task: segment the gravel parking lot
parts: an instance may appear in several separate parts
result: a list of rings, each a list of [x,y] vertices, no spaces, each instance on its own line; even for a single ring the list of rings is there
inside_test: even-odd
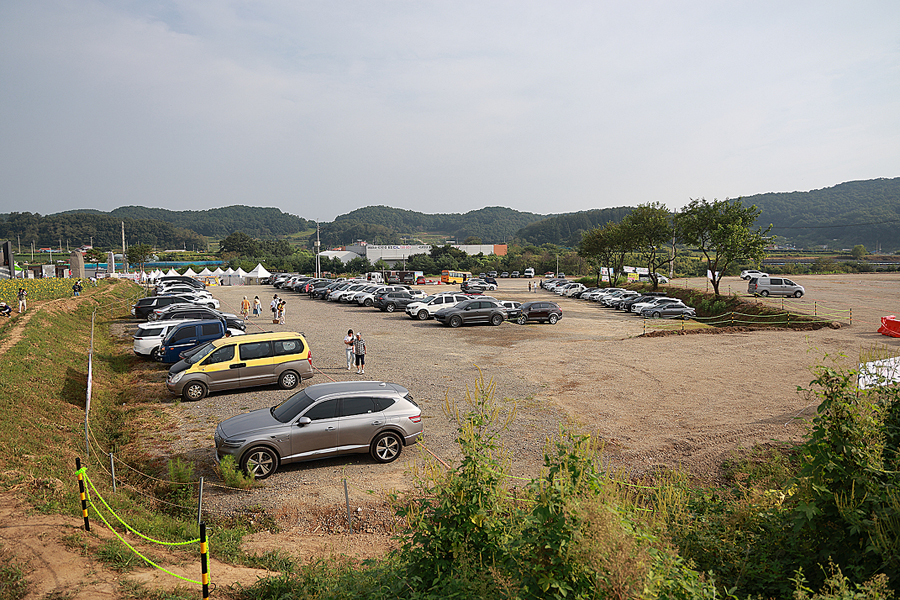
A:
[[[286,325],[275,325],[269,319],[251,320],[248,331],[302,331],[311,345],[317,375],[302,385],[361,378],[397,382],[408,388],[424,411],[427,448],[449,463],[457,457],[453,426],[442,410],[445,398],[460,400],[481,372],[496,385],[496,398],[516,407],[516,416],[505,436],[513,475],[532,476],[539,470],[544,442],[565,423],[602,438],[607,444],[604,458],[610,465],[639,475],[660,466],[682,467],[701,479],[716,478],[720,461],[738,447],[771,440],[797,439],[803,432],[803,417],[815,413],[814,401],[796,391],[813,379],[810,369],[826,360],[854,364],[861,350],[880,343],[896,349],[900,341],[876,334],[879,316],[893,313],[899,274],[791,277],[808,288],[806,297],[832,309],[853,309],[852,326],[814,331],[758,331],[712,335],[684,335],[650,338],[642,337],[642,320],[580,300],[561,298],[542,290],[529,294],[526,279],[501,280],[494,297],[522,301],[541,298],[557,300],[565,316],[556,326],[541,324],[446,328],[433,321],[416,322],[401,312],[390,314],[374,309],[311,300],[303,296],[287,292]],[[349,481],[351,502],[363,505],[370,491],[407,488],[411,480],[409,468],[421,450],[411,447],[394,463],[381,466],[365,455],[284,466],[259,489],[248,493],[226,493],[210,488],[204,501],[211,510],[226,510],[255,504],[289,516],[308,506],[344,505],[343,478]],[[289,393],[272,387],[232,394],[214,394],[196,403],[171,402],[166,408],[179,425],[172,450],[212,464],[212,438],[217,422],[233,415],[281,402]],[[259,295],[266,311],[275,289],[269,286],[211,288],[225,310],[237,313],[241,297]],[[368,348],[365,376],[347,370],[342,339],[348,328],[363,332]],[[734,277],[725,284],[735,291],[745,290],[747,284]],[[701,288],[703,280],[675,282]],[[426,291],[451,289],[447,286],[422,286]]]

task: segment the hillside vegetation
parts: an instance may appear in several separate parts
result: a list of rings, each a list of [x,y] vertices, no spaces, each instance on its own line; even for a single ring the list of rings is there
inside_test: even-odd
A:
[[[881,246],[884,251],[900,251],[900,178],[846,182],[831,187],[805,192],[769,193],[743,197],[744,205],[754,204],[762,210],[757,223],[764,226],[773,224],[772,234],[793,242],[798,247],[826,246],[830,249],[852,248],[855,244],[864,244],[869,251]]]

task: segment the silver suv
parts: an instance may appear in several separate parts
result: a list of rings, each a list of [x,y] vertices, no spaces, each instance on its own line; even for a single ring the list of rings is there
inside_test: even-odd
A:
[[[766,277],[752,277],[748,285],[748,293],[765,297],[768,296],[792,296],[798,298],[803,297],[806,288],[786,278],[770,277]]]
[[[215,435],[216,461],[231,454],[244,471],[258,479],[266,478],[277,470],[279,465],[346,454],[369,453],[376,462],[387,463],[398,458],[404,446],[415,444],[424,431],[420,410],[405,387],[391,383],[372,381],[351,381],[319,384],[307,387],[276,406],[257,410],[227,419],[218,425]]]

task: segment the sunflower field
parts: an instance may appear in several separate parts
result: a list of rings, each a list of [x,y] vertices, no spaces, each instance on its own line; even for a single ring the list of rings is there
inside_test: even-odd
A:
[[[73,295],[72,288],[76,280],[61,278],[44,278],[42,279],[8,279],[0,280],[0,299],[15,309],[18,305],[17,292],[19,288],[23,287],[28,291],[27,301],[47,300]]]

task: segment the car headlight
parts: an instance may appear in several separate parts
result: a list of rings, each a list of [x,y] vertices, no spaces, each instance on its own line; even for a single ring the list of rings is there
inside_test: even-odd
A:
[[[239,448],[244,444],[246,440],[240,439],[242,440],[234,440],[226,439],[222,441],[222,447],[233,448]]]
[[[169,377],[169,382],[173,384],[177,383],[183,378],[185,371],[181,371]]]

